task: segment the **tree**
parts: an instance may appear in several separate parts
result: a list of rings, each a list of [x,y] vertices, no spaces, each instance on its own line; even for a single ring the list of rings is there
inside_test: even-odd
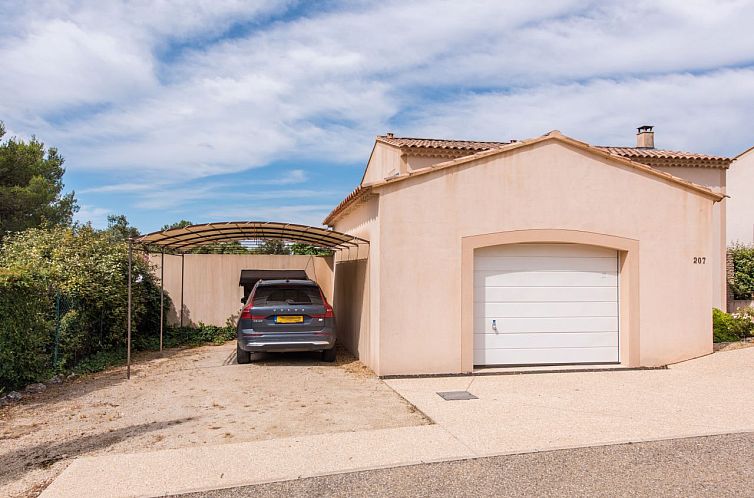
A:
[[[282,240],[274,239],[265,239],[255,248],[251,251],[255,254],[291,255],[291,250]]]
[[[125,241],[130,238],[135,239],[140,236],[140,232],[136,227],[130,226],[128,221],[125,215],[108,215],[108,225],[107,230],[114,239],[120,241]]]
[[[64,160],[55,147],[47,148],[34,137],[28,142],[12,138],[4,142],[0,142],[0,239],[9,232],[18,232],[45,224],[63,226],[70,225],[74,214],[78,209],[74,193],[62,194],[64,186],[62,179],[65,172],[63,166]],[[5,128],[0,121],[0,139],[5,135]]]
[[[330,256],[333,254],[333,251],[330,249],[320,247],[305,243],[294,243],[290,245],[291,254],[298,255]]]
[[[177,228],[184,228],[187,226],[193,225],[192,221],[184,220],[183,219],[179,221],[171,224],[167,224],[162,226],[161,231],[164,231]]]

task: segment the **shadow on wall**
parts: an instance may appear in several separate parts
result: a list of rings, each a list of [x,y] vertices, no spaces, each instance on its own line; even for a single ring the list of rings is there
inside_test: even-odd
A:
[[[362,331],[368,327],[368,303],[366,303],[367,271],[367,260],[338,261],[335,266],[335,297],[333,305],[335,309],[337,324],[337,336],[339,342],[357,357],[365,352],[360,350]]]
[[[174,305],[172,304],[167,314],[166,319],[166,325],[179,326],[181,323],[181,317],[178,313]],[[191,321],[191,314],[189,308],[185,304],[182,306],[183,314],[183,326],[188,327],[193,327],[197,325]]]

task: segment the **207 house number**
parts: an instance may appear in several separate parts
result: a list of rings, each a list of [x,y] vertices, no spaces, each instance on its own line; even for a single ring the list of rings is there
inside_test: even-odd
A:
[[[706,264],[706,257],[693,257],[693,264]]]

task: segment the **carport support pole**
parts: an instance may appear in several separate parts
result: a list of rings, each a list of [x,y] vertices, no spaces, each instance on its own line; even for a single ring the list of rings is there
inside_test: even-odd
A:
[[[184,323],[184,266],[185,268],[184,254],[181,254],[181,299],[180,322],[180,327],[183,327]]]
[[[127,379],[130,379],[131,361],[131,319],[132,297],[132,240],[130,237],[128,240],[128,293],[127,316]]]
[[[164,250],[161,253],[161,276],[160,283],[161,281],[160,294],[160,353],[163,349],[163,340],[164,308]]]

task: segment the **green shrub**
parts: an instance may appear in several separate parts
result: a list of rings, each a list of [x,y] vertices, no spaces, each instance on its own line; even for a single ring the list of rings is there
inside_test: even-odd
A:
[[[754,333],[754,309],[748,308],[731,315],[716,308],[713,311],[713,338],[714,342],[734,342],[750,336]]]
[[[0,359],[11,351],[20,358],[15,362],[1,361],[0,387],[15,388],[22,382],[39,380],[51,370],[55,335],[55,297],[60,295],[61,309],[57,368],[63,370],[74,368],[80,362],[104,352],[124,350],[126,343],[128,249],[126,242],[111,230],[96,230],[89,226],[30,229],[7,237],[0,248],[0,269],[27,287],[17,285],[6,292],[3,288],[0,303]],[[147,260],[140,252],[133,252],[132,335],[134,339],[158,335],[160,307],[159,286]],[[33,319],[31,309],[44,316],[43,326]],[[166,296],[166,312],[171,302]],[[34,326],[23,320],[34,321]]]
[[[53,326],[49,314],[50,302],[47,290],[41,283],[21,272],[0,268],[0,392],[4,389],[12,389],[44,378],[50,373],[49,348]]]
[[[748,246],[737,244],[728,249],[733,265],[733,275],[728,283],[735,299],[745,300],[754,298],[754,246]]]

